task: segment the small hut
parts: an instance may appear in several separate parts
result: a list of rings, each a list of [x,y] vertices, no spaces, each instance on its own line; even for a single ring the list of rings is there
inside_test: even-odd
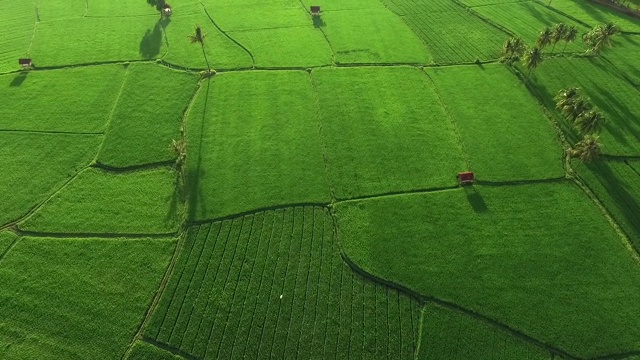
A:
[[[28,58],[20,58],[19,61],[19,65],[24,69],[28,69],[33,67],[33,64],[32,59]]]
[[[474,173],[470,171],[466,171],[468,172],[459,172],[457,176],[458,179],[460,184],[463,185],[471,184],[474,182],[475,178]]]
[[[320,16],[321,12],[321,10],[320,6],[310,6],[310,12],[311,16]]]
[[[172,14],[172,9],[170,5],[166,3],[162,6],[162,16],[167,17],[171,16]]]

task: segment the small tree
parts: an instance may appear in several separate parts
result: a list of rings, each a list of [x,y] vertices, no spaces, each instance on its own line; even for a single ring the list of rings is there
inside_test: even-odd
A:
[[[603,115],[598,111],[593,109],[582,113],[579,115],[575,121],[575,126],[578,131],[582,134],[587,135],[599,132],[604,119]]]
[[[554,50],[558,42],[559,42],[565,38],[568,31],[569,31],[569,27],[565,24],[563,23],[559,23],[554,25],[552,29],[551,36],[551,42],[553,43],[553,47],[551,51],[553,53]]]
[[[542,49],[551,43],[552,39],[552,31],[549,27],[545,27],[539,34],[539,36],[537,40],[536,41],[536,46],[540,49]]]
[[[563,115],[569,119],[573,124],[582,114],[591,110],[592,106],[588,100],[581,96],[577,96],[569,105],[561,109]]]
[[[607,46],[611,47],[611,37],[619,33],[619,31],[616,25],[612,23],[606,23],[608,24],[599,25],[583,35],[583,40],[588,48],[587,51],[588,54],[599,55],[603,49]]]
[[[575,26],[571,26],[567,28],[567,30],[565,36],[563,40],[565,41],[565,45],[563,49],[563,53],[564,53],[568,44],[574,42],[577,37],[578,31],[578,30]]]
[[[179,175],[180,179],[184,181],[186,160],[187,158],[187,147],[186,143],[183,139],[177,140],[172,140],[171,149],[176,157],[175,164],[176,171]]]
[[[575,87],[571,87],[569,88],[560,90],[554,98],[556,102],[556,108],[562,111],[566,108],[572,107],[574,102],[579,96],[579,89]]]
[[[510,65],[517,61],[521,58],[524,53],[526,46],[524,42],[521,38],[517,37],[513,37],[506,40],[503,46],[502,51],[502,56],[501,60],[506,63]]]
[[[571,157],[577,158],[584,162],[592,162],[600,156],[601,152],[601,144],[597,135],[585,135],[583,139],[580,142],[576,143],[572,150],[568,150]]]
[[[539,48],[535,47],[531,48],[524,53],[523,62],[524,66],[528,69],[528,74],[530,74],[531,70],[537,68],[543,60],[543,56],[542,52]]]
[[[202,50],[207,66],[208,72],[211,73],[211,68],[208,61],[204,46],[204,39],[206,35],[205,33],[204,35],[200,26],[196,26],[195,29],[195,34],[187,36],[192,44],[197,43],[201,45]]]

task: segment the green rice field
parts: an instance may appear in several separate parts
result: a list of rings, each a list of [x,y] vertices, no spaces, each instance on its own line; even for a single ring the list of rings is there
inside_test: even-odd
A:
[[[0,360],[233,360],[240,359],[351,360],[640,360],[640,18],[590,0],[0,0],[0,325]],[[542,29],[561,23],[577,28],[575,40],[538,41]],[[578,98],[566,99],[560,109],[558,93],[573,87],[592,109],[571,120],[568,110]],[[525,43],[522,54],[504,54],[505,41],[518,36]],[[593,29],[601,43],[583,41],[583,35]],[[633,12],[640,1],[622,1]]]

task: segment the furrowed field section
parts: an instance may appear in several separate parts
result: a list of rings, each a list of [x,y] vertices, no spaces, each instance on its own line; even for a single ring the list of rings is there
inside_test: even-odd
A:
[[[619,70],[620,70],[627,79],[638,88],[640,88],[640,70],[636,63],[640,56],[640,37],[633,35],[624,35],[617,38],[612,38],[612,46],[610,49],[606,49],[603,54],[605,58]]]
[[[580,178],[596,195],[632,242],[634,247],[640,251],[640,219],[637,215],[640,211],[640,204],[638,200],[640,196],[640,161],[634,160],[623,161],[617,160],[603,160],[590,166],[575,161],[572,165]]]
[[[0,73],[17,69],[17,59],[28,55],[34,30],[36,20],[36,16],[33,3],[22,1],[2,1],[0,4],[0,13],[5,15],[0,23],[0,32],[2,35],[0,38],[0,47],[2,50],[0,53]]]
[[[469,359],[480,360],[546,360],[550,359],[550,354],[542,349],[530,344],[519,338],[505,332],[492,325],[457,311],[444,308],[434,304],[427,304],[423,310],[424,314],[422,322],[421,343],[417,359],[424,360],[465,360]]]
[[[482,60],[498,59],[502,43],[508,34],[491,25],[453,1],[447,0],[384,0],[409,26],[423,40],[433,57],[435,63],[470,63],[477,59]]]
[[[199,359],[338,359],[346,358],[371,359],[413,359],[417,343],[420,302],[395,290],[367,280],[356,274],[343,262],[334,234],[333,222],[326,209],[315,207],[297,207],[263,212],[191,228],[171,276],[144,336]]]
[[[624,240],[619,236],[600,210],[578,186],[569,181],[559,181],[554,183],[510,186],[476,186],[425,194],[400,195],[338,204],[336,211],[340,239],[347,256],[367,272],[410,288],[421,294],[449,302],[496,320],[527,335],[579,358],[589,358],[640,350],[640,326],[635,315],[640,311],[640,266]]]
[[[550,6],[592,27],[602,23],[613,22],[617,24],[622,31],[640,33],[640,19],[635,18],[591,1],[587,2],[580,0],[564,0],[560,1],[552,1]]]
[[[189,181],[188,185],[193,198],[190,211],[190,219],[203,220],[227,216],[260,208],[301,203],[328,203],[331,198],[326,180],[317,113],[317,103],[308,74],[303,71],[251,71],[221,74],[202,85],[195,103],[189,114],[187,136],[190,156],[188,161]]]
[[[8,360],[38,359],[42,360],[67,359],[120,359],[139,326],[159,284],[176,242],[170,239],[137,240],[117,239],[71,239],[61,240],[23,237],[19,240],[0,262],[0,310],[3,314],[0,326],[0,358]]]
[[[435,86],[458,129],[466,151],[470,159],[470,170],[477,172],[478,180],[498,181],[529,180],[564,177],[564,170],[562,164],[563,151],[557,136],[549,120],[544,116],[541,107],[529,93],[526,88],[505,66],[489,64],[481,67],[470,66],[433,68],[425,69]]]
[[[544,27],[551,27],[557,23],[564,23],[571,26],[576,26],[580,34],[587,32],[589,28],[566,17],[536,2],[517,2],[513,3],[508,3],[473,7],[472,9],[478,13],[510,31],[517,36],[521,37],[529,46],[534,46],[539,33]],[[550,52],[560,52],[565,50],[568,52],[583,52],[585,48],[579,37],[574,43],[570,43],[564,49],[564,44],[560,44],[555,48],[547,50]]]
[[[28,232],[91,234],[103,233],[128,234],[173,234],[178,228],[179,199],[174,187],[177,175],[170,169],[160,169],[127,173],[112,173],[93,168],[83,171],[66,186],[56,193],[32,215],[19,225],[20,229]]]
[[[100,143],[100,137],[96,135],[52,134],[0,132],[0,153],[4,156],[0,157],[0,166],[3,170],[0,174],[0,199],[6,199],[0,202],[0,227],[16,220],[25,215],[38,204],[46,200],[49,195],[62,186],[79,171],[92,161]]]
[[[172,70],[161,66],[146,64],[131,65],[118,102],[115,106],[105,140],[98,158],[99,163],[114,167],[125,167],[172,160],[177,155],[171,150],[172,140],[180,138],[180,131],[182,116],[196,90],[197,76]]]
[[[562,127],[571,142],[576,142],[578,138],[576,132],[568,121],[555,108],[554,96],[562,89],[573,87],[578,87],[583,95],[588,98],[592,104],[603,112],[605,119],[600,136],[603,144],[603,152],[610,155],[640,155],[640,123],[631,119],[640,119],[640,104],[637,100],[640,95],[640,91],[628,82],[618,71],[605,61],[598,59],[570,59],[559,58],[546,60],[535,72],[529,75],[529,79],[532,83],[535,91],[542,99],[547,107],[556,113]]]
[[[451,123],[424,73],[418,69],[406,67],[388,68],[314,69],[312,76],[318,92],[322,122],[322,132],[326,146],[329,178],[337,198],[343,199],[386,193],[455,186],[457,172],[468,167]]]
[[[0,75],[0,97],[3,103],[9,106],[0,106],[0,130],[26,130],[59,132],[100,133],[104,131],[112,108],[116,100],[125,76],[126,69],[118,64],[109,66],[96,66],[48,71]]]

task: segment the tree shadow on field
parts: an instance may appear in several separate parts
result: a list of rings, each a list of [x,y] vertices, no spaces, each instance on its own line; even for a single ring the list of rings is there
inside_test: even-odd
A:
[[[313,24],[314,27],[316,28],[320,28],[326,26],[326,24],[322,18],[320,17],[322,16],[312,16]]]
[[[485,213],[489,211],[489,210],[481,194],[477,191],[475,187],[471,185],[464,186],[467,197],[467,199],[472,207],[476,213]]]
[[[185,191],[188,197],[188,220],[196,220],[198,214],[207,214],[206,202],[202,200],[204,199],[202,186],[200,182],[204,174],[204,171],[201,166],[202,162],[202,146],[204,134],[204,124],[206,120],[207,108],[210,86],[210,79],[207,79],[207,88],[204,95],[205,97],[202,118],[200,126],[200,134],[197,155],[196,153],[197,159],[195,166],[191,166],[191,160],[194,156],[188,157],[187,164],[187,169]]]
[[[23,71],[22,71],[14,78],[10,84],[11,87],[17,87],[21,85],[26,80],[28,73],[29,72]]]
[[[162,18],[157,21],[153,29],[148,29],[144,35],[141,41],[139,50],[141,55],[144,59],[151,59],[155,58],[159,55],[161,47],[162,47],[163,35],[164,30],[171,20],[168,18]]]
[[[151,6],[155,7],[156,9],[156,10],[160,11],[162,10],[162,6],[166,3],[165,2],[164,0],[147,0],[147,3]]]

